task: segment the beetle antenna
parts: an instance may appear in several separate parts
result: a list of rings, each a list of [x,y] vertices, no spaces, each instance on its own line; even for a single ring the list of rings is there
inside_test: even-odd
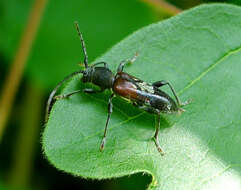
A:
[[[80,31],[79,26],[77,21],[76,20],[75,25],[77,30],[81,43],[84,55],[84,62],[85,68],[88,68],[88,57],[86,49],[84,40],[81,32]]]
[[[45,118],[45,122],[47,123],[49,115],[50,109],[51,104],[54,97],[57,91],[64,82],[69,79],[76,75],[77,75],[84,72],[85,71],[80,70],[80,71],[75,72],[65,77],[62,81],[57,84],[57,85],[51,93],[48,99],[46,109]]]

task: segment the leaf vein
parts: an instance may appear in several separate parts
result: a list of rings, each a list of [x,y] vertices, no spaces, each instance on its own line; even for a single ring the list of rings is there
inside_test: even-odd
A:
[[[205,70],[197,77],[188,83],[183,89],[178,92],[179,95],[182,94],[182,93],[190,88],[199,81],[206,75],[211,71],[218,65],[230,56],[241,51],[241,47],[239,47],[235,49],[230,51],[225,54],[214,63],[211,65]]]

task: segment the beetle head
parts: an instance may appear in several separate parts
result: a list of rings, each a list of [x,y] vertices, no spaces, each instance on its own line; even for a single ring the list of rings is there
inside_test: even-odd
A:
[[[92,76],[94,72],[94,67],[87,67],[82,73],[83,75],[81,79],[81,81],[84,83],[93,81],[91,80],[92,78]]]

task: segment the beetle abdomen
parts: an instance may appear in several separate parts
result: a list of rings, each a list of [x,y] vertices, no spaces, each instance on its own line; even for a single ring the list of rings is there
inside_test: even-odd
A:
[[[134,103],[133,104],[143,108],[147,111],[150,110],[153,112],[153,110],[158,110],[161,112],[168,113],[172,113],[178,111],[178,108],[175,102],[169,95],[148,83],[145,82],[126,73],[122,72],[118,73],[113,86],[112,88],[115,94],[119,95],[120,96],[125,99],[129,100]]]

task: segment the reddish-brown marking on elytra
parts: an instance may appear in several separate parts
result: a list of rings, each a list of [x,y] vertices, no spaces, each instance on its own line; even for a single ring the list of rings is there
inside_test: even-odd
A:
[[[137,99],[137,90],[135,85],[131,82],[130,82],[125,79],[121,78],[121,76],[117,78],[114,83],[113,87],[113,91],[117,94],[128,99],[133,100],[133,99]]]

